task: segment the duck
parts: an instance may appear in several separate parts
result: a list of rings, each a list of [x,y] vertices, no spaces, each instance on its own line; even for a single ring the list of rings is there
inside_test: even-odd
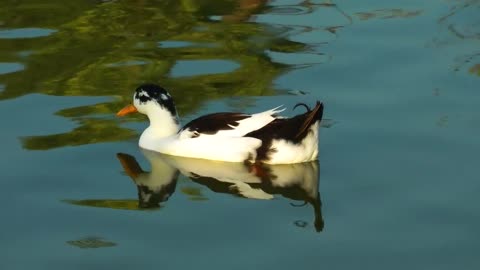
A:
[[[159,85],[150,83],[146,83],[137,87],[133,95],[133,102],[117,112],[117,116],[122,117],[137,112],[146,115],[149,120],[149,125],[142,133],[138,143],[140,148],[169,155],[228,162],[239,162],[275,164],[287,164],[307,162],[318,159],[319,130],[324,108],[323,103],[318,100],[312,109],[304,103],[297,103],[292,109],[302,106],[306,108],[306,112],[289,118],[278,115],[286,109],[281,106],[265,111],[251,114],[236,112],[220,112],[204,115],[192,120],[181,127],[179,118],[173,97],[166,89]]]

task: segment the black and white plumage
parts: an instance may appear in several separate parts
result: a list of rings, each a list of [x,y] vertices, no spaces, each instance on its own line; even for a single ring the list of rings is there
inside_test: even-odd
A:
[[[136,90],[133,98],[134,104],[126,107],[116,114],[120,116],[137,111],[147,115],[150,121],[150,125],[141,135],[139,144],[142,148],[171,155],[233,162],[259,162],[273,164],[284,164],[305,162],[317,159],[318,155],[318,132],[323,113],[323,104],[317,101],[315,107],[311,109],[306,104],[296,104],[306,107],[307,112],[288,119],[277,115],[284,110],[279,107],[259,113],[251,114],[228,112],[215,113],[202,116],[187,123],[184,127],[180,128],[178,118],[173,99],[165,89],[155,84],[140,85]]]

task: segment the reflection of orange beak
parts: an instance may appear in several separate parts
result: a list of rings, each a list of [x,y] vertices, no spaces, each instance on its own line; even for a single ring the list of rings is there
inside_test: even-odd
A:
[[[119,116],[124,116],[131,113],[138,112],[138,111],[134,105],[128,105],[122,109],[119,111],[118,111],[116,115]]]
[[[131,177],[134,181],[141,173],[145,173],[144,172],[134,157],[130,155],[122,153],[117,153],[117,157],[119,160],[127,175]]]

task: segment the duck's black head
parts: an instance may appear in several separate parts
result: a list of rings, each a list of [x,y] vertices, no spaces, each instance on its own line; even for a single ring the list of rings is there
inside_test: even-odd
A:
[[[166,89],[158,85],[154,84],[142,84],[135,90],[134,99],[134,103],[138,110],[142,112],[140,108],[144,106],[147,106],[153,102],[168,110],[172,115],[172,116],[176,116],[177,114],[175,106],[173,99]]]

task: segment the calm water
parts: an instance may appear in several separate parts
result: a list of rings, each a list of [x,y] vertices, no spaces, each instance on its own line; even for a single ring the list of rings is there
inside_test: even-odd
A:
[[[479,194],[480,122],[480,0],[439,1],[252,1],[102,1],[86,0],[64,1],[0,1],[0,142],[1,200],[0,269],[133,269],[148,268],[177,269],[477,269],[480,234]],[[270,168],[274,175],[262,182],[249,179],[245,168],[171,160],[138,149],[137,140],[147,121],[141,115],[118,120],[113,114],[130,100],[134,87],[145,81],[160,83],[171,90],[184,122],[205,113],[227,110],[254,112],[283,104],[290,108],[297,102],[313,103],[317,98],[326,104],[326,120],[321,131],[320,162],[287,167]],[[177,173],[177,168],[197,173],[193,175]]]

